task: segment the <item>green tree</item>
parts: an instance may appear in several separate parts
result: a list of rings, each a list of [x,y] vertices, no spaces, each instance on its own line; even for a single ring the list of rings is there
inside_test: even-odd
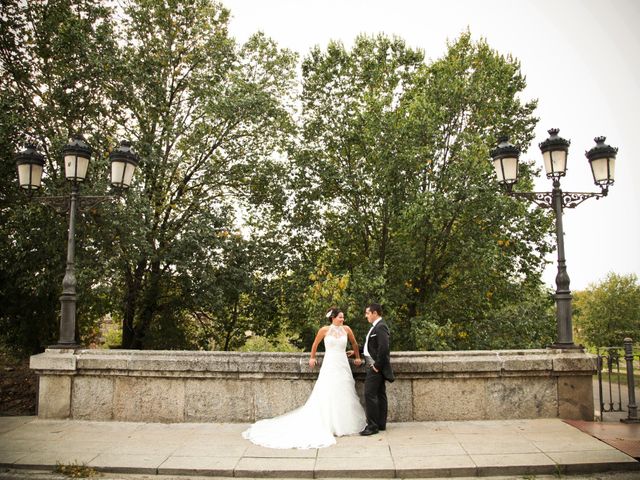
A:
[[[290,103],[294,82],[295,55],[279,48],[262,34],[256,34],[243,45],[237,46],[226,30],[230,12],[209,0],[165,2],[157,0],[142,0],[129,4],[125,10],[124,38],[128,39],[122,58],[122,74],[117,90],[118,99],[126,106],[129,134],[134,138],[142,160],[137,182],[129,197],[133,208],[122,214],[117,228],[121,251],[116,255],[122,280],[123,346],[140,349],[146,345],[145,335],[160,318],[175,318],[179,322],[185,296],[195,297],[196,302],[208,298],[202,290],[210,283],[195,284],[189,280],[190,273],[209,258],[224,257],[225,242],[214,232],[233,229],[236,217],[241,215],[248,219],[253,212],[266,221],[269,217],[266,198],[276,198],[280,189],[270,181],[282,173],[273,156],[283,149],[292,125]],[[219,303],[209,305],[200,303],[198,311],[221,311]],[[232,308],[238,301],[227,296]]]
[[[82,131],[96,151],[83,193],[106,194],[107,153],[118,137],[130,137],[142,159],[126,200],[83,212],[77,227],[78,324],[82,340],[87,343],[98,334],[97,323],[108,312],[123,323],[123,345],[130,348],[198,348],[202,332],[187,319],[197,303],[198,312],[220,311],[220,303],[203,294],[204,288],[227,292],[221,297],[232,304],[236,300],[224,278],[234,278],[236,265],[224,265],[237,245],[218,236],[216,232],[236,230],[236,223],[252,229],[250,240],[255,245],[274,244],[270,227],[277,219],[273,214],[285,201],[280,184],[271,180],[284,174],[279,161],[293,127],[291,116],[296,57],[259,33],[238,46],[226,31],[230,13],[219,4],[209,0],[164,2],[157,0],[134,0],[115,6],[116,13],[102,2],[68,0],[23,2],[11,1],[2,3],[0,52],[2,100],[0,150],[7,162],[2,162],[2,261],[3,333],[33,352],[55,339],[59,294],[64,262],[66,227],[64,220],[52,221],[51,212],[36,205],[20,206],[11,157],[25,139],[37,141],[47,160],[44,194],[68,194],[60,166],[60,152],[72,132]],[[253,313],[270,303],[261,294],[278,295],[268,288],[267,277],[259,271],[240,294]],[[244,266],[270,272],[279,248],[256,261],[243,262]],[[220,284],[190,279],[205,264],[211,269],[197,278],[217,278]]]
[[[241,234],[234,234],[224,231],[217,234],[224,248],[214,257],[204,258],[196,268],[191,268],[188,275],[182,277],[184,291],[192,293],[180,302],[184,312],[184,320],[190,321],[194,326],[192,337],[199,349],[235,350],[247,340],[245,332],[249,331],[265,339],[275,337],[282,329],[278,319],[275,301],[277,294],[264,271],[265,259],[269,257],[267,250],[261,242],[244,239]]]
[[[605,279],[589,286],[586,290],[574,293],[574,319],[578,337],[588,345],[594,347],[621,346],[624,338],[629,337],[638,343],[640,328],[640,283],[636,274],[621,275],[612,272],[607,275]]]
[[[517,61],[494,52],[484,41],[473,42],[468,32],[451,44],[444,58],[426,65],[421,52],[408,48],[400,38],[359,36],[351,52],[335,41],[323,51],[316,47],[303,62],[303,139],[295,157],[293,188],[296,192],[295,227],[304,232],[310,258],[322,258],[322,265],[334,276],[350,275],[349,303],[362,306],[375,298],[386,306],[385,316],[394,326],[394,348],[421,348],[422,331],[430,324],[437,328],[451,325],[447,348],[472,348],[487,343],[480,338],[489,318],[524,291],[531,297],[541,294],[540,275],[549,246],[550,216],[501,195],[492,179],[488,151],[500,132],[508,132],[515,142],[525,145],[532,140],[535,102],[523,103],[518,94],[526,86]],[[531,170],[525,166],[523,187],[531,186]],[[319,268],[311,263],[306,265],[306,276]],[[324,251],[337,253],[333,256],[316,253]]]
[[[66,224],[64,216],[58,217],[45,207],[29,203],[17,186],[13,156],[27,140],[36,143],[45,157],[44,194],[63,195],[69,192],[62,173],[61,149],[72,133],[80,130],[101,132],[92,139],[98,150],[104,151],[109,137],[114,131],[111,119],[116,107],[104,99],[112,77],[116,48],[110,9],[100,1],[37,0],[26,2],[8,0],[0,6],[0,154],[0,305],[0,330],[7,341],[27,353],[37,351],[57,338],[59,304],[66,249]],[[78,268],[82,272],[78,295],[90,310],[99,302],[96,292],[88,287],[100,277],[100,257],[78,255]],[[106,189],[105,158],[97,154],[89,179],[84,188],[86,192],[103,193]],[[78,251],[85,247],[85,218],[78,220]],[[80,331],[90,331],[91,327],[83,323]]]
[[[38,141],[47,161],[44,193],[59,195],[68,191],[61,174],[60,151],[72,132],[83,131],[96,151],[84,193],[107,193],[107,155],[118,137],[129,137],[142,160],[126,200],[85,210],[78,221],[79,333],[86,343],[99,334],[98,321],[108,314],[123,324],[122,341],[126,348],[241,348],[249,331],[269,344],[265,348],[288,348],[283,342],[309,347],[329,305],[341,305],[360,339],[367,330],[361,310],[372,299],[383,303],[394,332],[394,349],[514,347],[544,345],[549,324],[548,294],[541,289],[540,278],[552,217],[501,195],[493,184],[488,152],[499,133],[509,133],[513,142],[525,146],[532,139],[534,103],[519,100],[525,84],[518,62],[463,34],[439,61],[425,63],[423,52],[410,48],[399,38],[359,36],[351,50],[336,42],[312,50],[302,63],[302,110],[297,114],[296,56],[259,33],[240,46],[228,34],[229,11],[211,0],[131,0],[111,8],[102,2],[64,0],[24,2],[12,0],[2,3],[0,50],[0,154],[7,159],[0,168],[0,245],[2,309],[0,323],[4,337],[33,352],[56,337],[59,284],[64,267],[65,222],[38,205],[21,203],[9,159],[25,139]],[[531,166],[525,163],[521,188],[531,188]]]

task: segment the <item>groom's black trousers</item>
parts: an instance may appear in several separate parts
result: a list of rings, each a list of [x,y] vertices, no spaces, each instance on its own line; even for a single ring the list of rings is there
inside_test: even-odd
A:
[[[386,428],[388,405],[387,401],[385,381],[381,371],[377,373],[369,366],[366,375],[364,388],[365,404],[365,411],[367,419],[367,425],[369,428],[382,429]]]

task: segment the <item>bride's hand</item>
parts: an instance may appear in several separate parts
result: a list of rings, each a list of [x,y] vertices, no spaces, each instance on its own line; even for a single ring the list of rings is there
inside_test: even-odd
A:
[[[359,366],[363,364],[362,359],[358,358],[357,357],[354,361],[355,366]]]
[[[312,369],[316,366],[317,362],[315,358],[310,358],[309,363],[310,368],[312,368]]]

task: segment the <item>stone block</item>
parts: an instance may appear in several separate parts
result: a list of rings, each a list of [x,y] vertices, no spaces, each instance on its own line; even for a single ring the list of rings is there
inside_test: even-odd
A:
[[[244,422],[253,416],[253,388],[251,382],[229,379],[210,379],[187,379],[185,385],[185,421],[194,422]]]
[[[279,355],[272,353],[271,354],[267,354],[258,359],[254,364],[254,371],[280,374],[285,373],[299,373],[301,368],[299,356],[293,357],[290,355]]]
[[[561,353],[553,356],[553,370],[559,372],[584,372],[590,375],[596,373],[596,355],[579,352],[569,352]]]
[[[500,372],[502,368],[502,362],[498,355],[487,352],[483,355],[473,355],[447,356],[443,357],[442,371],[445,373],[493,372]]]
[[[270,380],[256,381],[253,385],[254,391],[253,395],[254,407],[253,415],[248,421],[254,421],[266,418],[270,418],[285,413],[303,405],[309,397],[314,385],[314,381],[298,379],[291,380],[279,379],[268,379]]]
[[[115,420],[138,422],[184,422],[185,392],[184,380],[179,378],[135,377],[120,376],[115,378],[113,410]]]
[[[83,420],[113,420],[114,377],[110,376],[78,376],[73,379],[71,410],[71,418]]]
[[[80,371],[82,369],[89,370],[127,370],[129,363],[129,356],[120,354],[112,355],[80,354],[77,359],[77,367]]]
[[[442,355],[426,354],[421,355],[410,355],[390,359],[395,373],[399,374],[406,373],[435,374],[440,374],[443,370],[443,359]]]
[[[38,417],[42,419],[65,419],[70,417],[71,409],[71,393],[72,377],[64,375],[39,375]]]
[[[515,354],[513,355],[501,355],[502,362],[502,367],[504,371],[508,371],[529,372],[527,371],[540,372],[551,371],[553,368],[553,359],[548,355],[541,354],[535,355]]]
[[[555,417],[558,409],[556,381],[553,377],[501,377],[487,379],[486,390],[487,406],[486,419],[513,419]]]
[[[227,375],[237,372],[239,367],[238,363],[230,360],[229,356],[214,356],[208,355],[197,358],[195,362],[192,362],[189,366],[189,370],[193,372],[202,372],[219,373]]]
[[[486,379],[480,378],[457,378],[453,379],[413,379],[413,421],[451,420],[486,419]]]
[[[76,357],[73,352],[73,350],[58,349],[48,349],[43,353],[35,355],[30,357],[30,369],[42,371],[76,371]]]
[[[594,415],[593,382],[591,376],[561,376],[557,378],[558,392],[558,416],[563,419],[569,419],[593,421]]]
[[[391,383],[387,383],[386,388],[388,403],[388,422],[407,422],[413,420],[412,380],[405,380],[399,379]],[[364,396],[364,384],[359,395],[362,404]]]
[[[143,356],[134,355],[129,358],[127,368],[134,371],[143,371],[154,372],[158,371],[165,372],[172,372],[189,370],[189,359],[180,359],[170,355],[153,354],[156,352]]]

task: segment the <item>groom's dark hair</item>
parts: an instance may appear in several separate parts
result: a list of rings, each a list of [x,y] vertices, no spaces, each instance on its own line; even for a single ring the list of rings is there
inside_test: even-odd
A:
[[[382,308],[380,304],[376,303],[370,303],[367,308],[368,308],[370,312],[377,312],[379,316],[382,316]]]

